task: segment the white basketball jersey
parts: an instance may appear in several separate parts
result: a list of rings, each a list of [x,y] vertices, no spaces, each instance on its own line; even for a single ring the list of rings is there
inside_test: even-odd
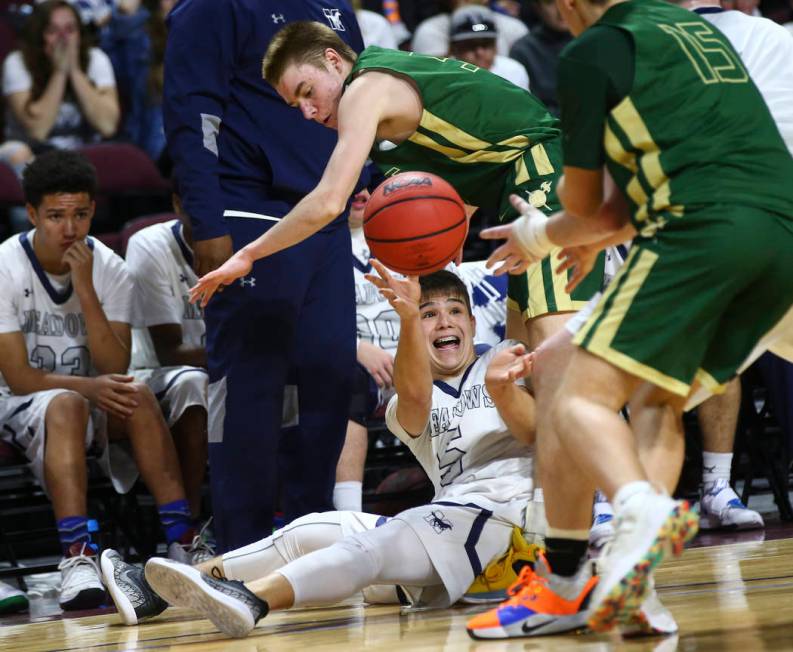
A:
[[[155,368],[160,365],[147,327],[164,324],[180,324],[182,329],[182,341],[186,346],[203,348],[205,341],[205,327],[202,311],[198,306],[190,303],[188,290],[198,281],[192,266],[194,255],[183,239],[182,226],[178,219],[146,227],[134,234],[129,240],[126,255],[127,264],[135,282],[136,290],[136,299],[133,305],[133,332],[132,369]]]
[[[95,375],[87,344],[87,329],[79,300],[72,287],[70,275],[54,276],[45,273],[34,252],[33,245],[36,230],[14,235],[0,244],[0,333],[22,331],[31,366],[59,374],[83,376]],[[93,252],[93,285],[108,321],[131,323],[132,280],[122,259],[98,240],[89,237],[85,240]],[[8,389],[5,379],[0,374],[0,389]]]
[[[386,423],[389,429],[409,447],[433,483],[435,490],[433,502],[446,501],[462,504],[472,503],[521,526],[526,507],[533,495],[533,448],[519,442],[512,436],[486,391],[484,379],[487,367],[495,353],[518,342],[507,340],[495,346],[478,358],[457,378],[450,382],[435,381],[433,386],[432,405],[429,422],[420,436],[413,438],[400,425],[396,416],[398,395],[393,397],[387,406]]]
[[[704,7],[697,10],[703,18],[716,26],[729,40],[742,59],[749,74],[761,93],[780,132],[789,150],[793,155],[793,37],[784,27],[768,19],[757,16],[750,16],[738,11],[722,11],[718,8]]]
[[[502,341],[504,337],[506,325],[507,275],[495,276],[486,268],[486,261],[463,262],[460,266],[452,266],[454,271],[462,278],[468,289],[471,300],[472,312],[476,320],[475,343],[480,344],[488,344],[492,346]]]
[[[363,234],[363,229],[351,229],[355,289],[357,332],[359,340],[368,342],[382,349],[395,353],[397,347],[400,329],[400,320],[396,312],[382,296],[376,287],[364,278],[364,274],[371,273],[372,269],[369,260],[371,256],[368,245]]]

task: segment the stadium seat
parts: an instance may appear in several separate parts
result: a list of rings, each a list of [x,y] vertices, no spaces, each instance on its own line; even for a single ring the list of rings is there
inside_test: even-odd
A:
[[[19,181],[11,168],[4,164],[0,163],[0,204],[11,205],[20,205],[24,204],[24,197],[21,185]]]
[[[127,143],[102,143],[81,148],[81,152],[93,163],[97,172],[99,193],[109,195],[140,194],[167,194],[171,188],[169,182],[162,177],[147,154],[135,146]]]

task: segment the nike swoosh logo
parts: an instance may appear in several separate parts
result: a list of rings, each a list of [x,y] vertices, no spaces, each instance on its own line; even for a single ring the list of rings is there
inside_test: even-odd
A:
[[[530,626],[525,622],[523,623],[521,628],[523,633],[527,634],[532,632],[544,626],[550,622],[552,622],[553,618],[547,618],[542,622],[534,626]]]

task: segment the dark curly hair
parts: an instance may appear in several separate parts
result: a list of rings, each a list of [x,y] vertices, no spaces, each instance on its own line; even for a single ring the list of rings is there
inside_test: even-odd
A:
[[[81,154],[72,150],[52,150],[37,157],[24,169],[22,177],[22,184],[26,202],[38,209],[45,195],[61,193],[75,194],[85,192],[92,199],[96,196],[97,182],[95,167]]]
[[[439,294],[447,293],[460,299],[464,302],[467,308],[470,317],[472,315],[471,302],[468,290],[462,279],[456,274],[447,270],[441,270],[418,278],[421,289],[421,302]]]
[[[91,44],[76,8],[66,0],[49,0],[37,5],[25,25],[22,38],[21,51],[25,65],[32,78],[31,100],[35,101],[41,96],[53,71],[52,63],[44,50],[44,32],[49,24],[52,13],[58,8],[66,8],[73,13],[80,31],[79,54],[79,64],[82,71],[87,71]]]

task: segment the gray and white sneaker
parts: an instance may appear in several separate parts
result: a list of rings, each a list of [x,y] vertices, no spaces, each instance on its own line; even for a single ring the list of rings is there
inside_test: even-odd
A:
[[[214,537],[209,527],[212,519],[210,518],[204,524],[198,533],[193,536],[191,543],[186,545],[178,542],[173,542],[168,546],[167,557],[175,561],[191,565],[196,565],[210,560],[215,557],[215,544]]]
[[[202,573],[195,568],[169,559],[156,557],[149,560],[145,567],[145,577],[152,588],[171,605],[192,608],[208,619],[224,633],[233,637],[245,637],[254,629],[257,621],[267,615],[270,607],[238,581],[216,579]]]
[[[129,626],[136,625],[139,621],[156,616],[163,612],[169,605],[152,590],[145,578],[143,568],[126,563],[116,551],[111,549],[107,549],[102,552],[100,560],[103,581],[124,623]]]

